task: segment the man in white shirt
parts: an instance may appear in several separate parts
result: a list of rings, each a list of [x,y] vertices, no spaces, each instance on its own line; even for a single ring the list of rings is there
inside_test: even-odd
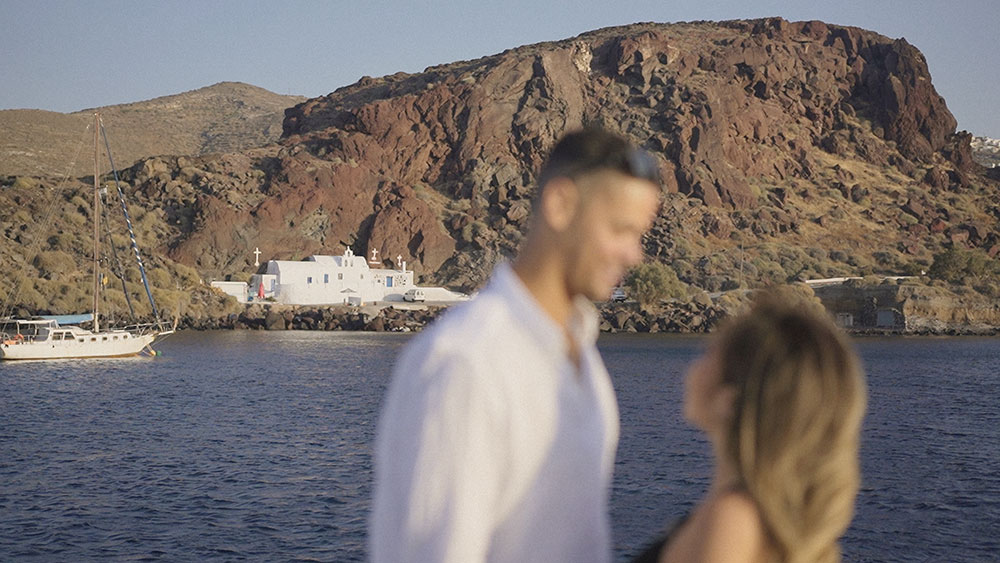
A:
[[[607,300],[627,269],[642,260],[641,239],[659,210],[658,170],[650,157],[617,136],[594,128],[568,134],[556,145],[542,170],[528,233],[513,264],[499,264],[486,287],[472,301],[454,308],[410,343],[397,361],[377,432],[374,506],[369,533],[369,551],[373,562],[544,562],[603,563],[610,560],[609,490],[618,435],[618,414],[613,388],[596,347],[598,320],[592,301]]]

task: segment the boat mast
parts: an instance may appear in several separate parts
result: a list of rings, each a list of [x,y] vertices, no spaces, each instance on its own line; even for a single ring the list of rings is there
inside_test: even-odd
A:
[[[95,333],[99,332],[99,318],[98,313],[100,284],[99,277],[99,204],[99,161],[98,157],[99,149],[99,134],[98,130],[99,122],[99,114],[95,111],[94,134],[94,175],[93,179],[94,189],[93,221],[94,225],[94,251],[93,274],[93,330]]]

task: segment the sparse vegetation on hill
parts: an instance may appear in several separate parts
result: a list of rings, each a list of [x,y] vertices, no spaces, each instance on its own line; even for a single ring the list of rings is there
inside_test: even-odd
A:
[[[274,142],[279,138],[285,109],[303,101],[304,97],[275,94],[248,84],[226,82],[192,91],[145,101],[99,108],[107,127],[117,166],[126,167],[143,158],[161,155],[197,155],[245,150]],[[86,133],[93,122],[93,109],[66,114],[30,109],[20,110],[0,110],[0,175],[53,176],[79,177],[93,174],[92,143]]]

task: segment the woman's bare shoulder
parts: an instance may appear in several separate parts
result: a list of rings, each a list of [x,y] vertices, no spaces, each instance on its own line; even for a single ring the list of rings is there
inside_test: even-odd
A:
[[[763,531],[759,509],[750,495],[745,492],[737,490],[723,492],[710,498],[703,507],[706,523],[715,523],[729,525],[761,532]]]
[[[748,494],[738,491],[726,491],[707,500],[701,509],[698,520],[692,531],[697,538],[697,560],[706,563],[750,563],[760,561],[766,546],[764,528],[757,505]]]

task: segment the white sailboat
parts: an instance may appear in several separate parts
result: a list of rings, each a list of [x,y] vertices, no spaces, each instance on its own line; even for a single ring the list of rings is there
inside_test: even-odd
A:
[[[99,135],[103,130],[99,114],[95,112],[94,139],[94,198],[93,207],[94,229],[93,297],[92,312],[88,317],[92,324],[90,330],[68,323],[66,316],[60,325],[60,317],[42,317],[26,319],[0,319],[0,360],[33,360],[79,358],[107,358],[133,356],[140,354],[145,350],[154,356],[151,346],[155,340],[172,333],[173,329],[168,327],[161,321],[147,281],[145,271],[134,236],[120,184],[118,190],[129,231],[133,249],[156,323],[119,328],[102,327],[99,309],[101,286],[101,274],[99,270],[100,252],[100,229],[99,222],[101,201],[99,183]],[[106,134],[104,138],[113,171],[114,166],[107,140]],[[80,322],[85,319],[76,318],[71,322]],[[118,185],[116,170],[115,179]]]

